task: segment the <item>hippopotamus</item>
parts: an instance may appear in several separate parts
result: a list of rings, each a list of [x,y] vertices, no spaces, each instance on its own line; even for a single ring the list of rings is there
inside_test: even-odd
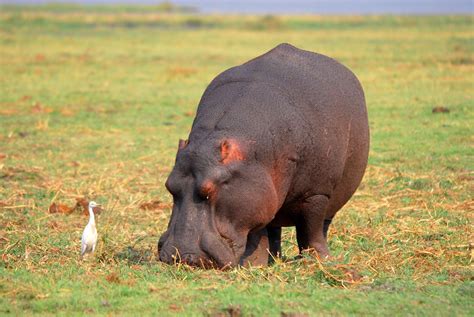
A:
[[[333,217],[348,201],[359,186],[367,165],[369,146],[369,127],[364,93],[359,81],[349,69],[330,57],[297,48],[289,44],[280,44],[268,52],[245,63],[222,72],[209,85],[200,100],[188,139],[179,141],[175,164],[165,184],[173,199],[172,213],[167,230],[158,241],[159,259],[167,263],[182,262],[193,266],[225,268],[245,264],[264,265],[281,254],[281,227],[295,226],[297,243],[300,251],[312,250],[316,256],[328,257],[327,233]]]

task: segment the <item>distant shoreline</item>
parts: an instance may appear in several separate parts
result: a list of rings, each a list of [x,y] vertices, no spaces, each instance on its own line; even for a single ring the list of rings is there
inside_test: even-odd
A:
[[[209,0],[200,1],[194,0],[156,1],[143,0],[134,2],[102,0],[62,1],[21,0],[17,1],[1,0],[1,6],[14,6],[20,9],[47,9],[68,11],[75,9],[83,10],[108,9],[118,8],[125,12],[129,10],[133,12],[154,10],[168,12],[189,12],[201,14],[232,14],[253,15],[278,14],[293,15],[413,15],[473,15],[473,3],[469,0],[460,0],[446,1],[428,0],[416,2],[404,0],[368,0],[360,1],[338,0],[321,0],[317,1],[303,0],[283,1],[279,0],[271,1],[260,0],[252,1],[246,0],[231,2],[227,1]]]

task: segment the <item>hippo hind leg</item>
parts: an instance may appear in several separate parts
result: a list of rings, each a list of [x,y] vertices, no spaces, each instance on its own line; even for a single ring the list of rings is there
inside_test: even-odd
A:
[[[315,195],[306,199],[301,206],[298,219],[296,223],[296,231],[298,246],[301,253],[306,250],[314,250],[323,258],[328,256],[329,254],[326,237],[328,228],[331,221],[325,220],[327,206],[329,201],[328,197],[324,195]]]

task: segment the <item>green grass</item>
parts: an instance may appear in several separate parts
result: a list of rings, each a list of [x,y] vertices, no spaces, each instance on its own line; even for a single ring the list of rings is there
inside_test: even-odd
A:
[[[304,313],[310,315],[473,315],[472,232],[473,149],[472,145],[474,46],[471,16],[445,17],[381,17],[203,16],[163,14],[139,10],[126,14],[122,10],[99,12],[86,10],[20,9],[3,7],[0,20],[0,315],[11,314],[77,315],[86,314],[200,315],[233,314],[278,316],[284,313]],[[173,165],[178,139],[187,137],[200,96],[209,82],[220,72],[267,51],[282,41],[331,56],[349,66],[360,78],[366,93],[372,136],[369,166],[361,187],[348,205],[339,213],[330,232],[330,245],[334,258],[326,264],[310,258],[292,262],[280,262],[268,268],[244,268],[221,272],[165,265],[156,261],[156,243],[170,216],[171,200],[163,184]],[[73,205],[78,197],[93,199],[105,205],[98,224],[100,239],[95,256],[84,263],[78,260],[81,232],[87,220],[79,211],[68,215],[48,213],[51,202]],[[285,228],[283,250],[290,257],[296,254],[294,230]],[[149,210],[140,209],[141,204],[158,200],[160,204]],[[450,113],[431,113],[435,106],[449,107]]]

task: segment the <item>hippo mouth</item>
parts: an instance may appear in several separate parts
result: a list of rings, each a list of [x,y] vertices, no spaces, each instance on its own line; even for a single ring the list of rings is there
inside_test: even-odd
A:
[[[235,250],[240,246],[231,239],[219,234],[215,234],[208,232],[200,236],[197,252],[188,249],[182,253],[176,248],[167,246],[163,249],[164,242],[170,237],[166,231],[163,235],[158,244],[159,256],[159,260],[168,264],[173,265],[185,264],[194,267],[205,269],[227,270],[239,265],[244,266],[267,266],[270,260],[269,255],[270,249],[268,233],[266,228],[252,231],[247,236],[245,248],[240,248],[236,250],[244,249],[242,255],[238,256],[238,251]]]
[[[232,240],[221,235],[208,232],[204,232],[199,239],[198,251],[191,251],[187,250],[183,251],[173,245],[173,238],[167,232],[161,237],[158,244],[159,260],[169,264],[174,264],[183,263],[191,266],[204,268],[205,269],[224,269],[236,266],[239,262],[234,248],[235,244]]]
[[[201,243],[200,246],[202,251],[204,251],[211,261],[217,265],[221,269],[229,268],[235,266],[239,263],[235,248],[235,243],[231,239],[226,237],[221,234],[217,235],[207,232],[202,235]]]

